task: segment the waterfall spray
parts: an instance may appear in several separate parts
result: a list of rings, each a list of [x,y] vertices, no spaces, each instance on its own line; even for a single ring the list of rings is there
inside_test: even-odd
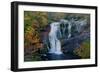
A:
[[[50,24],[51,29],[49,35],[50,46],[50,50],[49,53],[50,53],[59,54],[57,55],[62,54],[61,48],[61,44],[60,40],[59,40],[57,35],[60,34],[60,22],[55,22]]]

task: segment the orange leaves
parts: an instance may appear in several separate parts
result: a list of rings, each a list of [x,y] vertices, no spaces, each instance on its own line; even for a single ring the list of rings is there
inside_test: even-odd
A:
[[[28,48],[32,48],[32,51],[37,51],[39,49],[43,48],[43,42],[42,44],[40,40],[41,40],[40,34],[41,35],[40,29],[41,30],[42,28],[43,30],[45,26],[48,25],[48,21],[47,17],[48,19],[47,12],[43,12],[35,11],[37,12],[29,11],[25,11],[24,14],[24,41],[25,39],[24,43],[24,47],[30,49]]]

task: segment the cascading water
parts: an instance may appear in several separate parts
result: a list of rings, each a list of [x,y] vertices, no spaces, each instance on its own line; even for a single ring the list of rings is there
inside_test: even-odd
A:
[[[56,35],[60,35],[61,31],[60,33],[60,22],[55,22],[50,24],[51,29],[49,33],[49,37],[50,47],[49,53],[59,54],[57,55],[62,54],[61,47],[61,43],[58,37],[60,37]]]
[[[63,23],[64,26],[62,32],[63,30],[63,36],[66,36],[65,31],[66,31],[67,28],[68,29],[68,38],[72,37],[71,36],[71,26],[72,28],[71,22],[67,21],[69,20],[61,19],[60,22]],[[66,25],[68,25],[68,26],[66,29]]]
[[[67,28],[68,32],[68,37],[67,35],[68,39],[72,36],[71,31],[72,33],[71,29],[74,24],[77,26],[77,29],[75,30],[79,31],[83,28],[80,28],[86,24],[85,22],[87,21],[83,20],[85,21],[79,21],[81,22],[77,21],[73,20],[75,19],[70,20],[70,21],[62,19],[62,20],[59,21],[61,22],[54,22],[50,24],[50,27],[51,29],[49,33],[49,37],[50,47],[49,53],[60,54],[62,54],[61,47],[61,43],[59,39],[60,36],[58,35],[61,35],[60,29],[60,25],[64,24],[62,25],[64,25],[62,32],[63,30],[63,32],[62,36],[64,34],[66,37],[65,31]],[[64,26],[69,25],[66,27]]]
[[[72,27],[70,23],[68,25],[68,38],[72,37],[71,36],[71,27]]]
[[[79,46],[80,42],[82,41],[81,38],[76,38],[77,36],[80,37],[81,37],[79,33],[78,35],[79,32],[83,30],[86,24],[86,20],[77,20],[77,21],[73,19],[68,20],[62,19],[58,22],[54,22],[50,24],[50,28],[51,28],[48,34],[47,35],[48,41],[45,40],[44,42],[45,42],[47,46],[46,47],[50,50],[48,50],[49,52],[45,54],[42,55],[43,59],[50,60],[60,60],[74,58],[72,59],[76,58],[80,58],[81,57],[77,56],[67,53],[69,50],[69,52],[73,52],[74,48],[80,47]],[[63,52],[62,53],[61,47],[61,43],[62,45]],[[74,42],[76,44],[73,44],[73,40]],[[61,38],[61,42],[60,40]],[[74,37],[75,36],[75,39]]]
[[[85,28],[83,27],[87,25],[87,20],[85,19],[83,20],[81,20],[74,22],[76,26],[76,30],[79,32],[80,32]]]
[[[60,20],[61,24],[62,26],[63,24],[62,31],[62,35],[64,39],[66,36],[66,32],[67,26],[69,22],[68,20],[62,19]]]

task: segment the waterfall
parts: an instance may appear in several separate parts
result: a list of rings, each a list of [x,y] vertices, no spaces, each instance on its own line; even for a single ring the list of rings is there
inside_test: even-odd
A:
[[[68,38],[72,37],[71,36],[71,27],[72,27],[70,23],[68,25]]]
[[[61,21],[60,19],[61,25],[63,25],[62,30],[62,35],[64,39],[66,36],[66,32],[67,26],[69,23],[69,21],[64,19],[61,19]]]
[[[51,29],[49,33],[49,37],[50,47],[49,53],[50,53],[59,54],[57,55],[62,54],[61,47],[61,43],[57,35],[60,35],[60,22],[54,22],[50,24]]]
[[[84,28],[87,24],[87,20],[85,19],[83,20],[79,20],[75,22],[76,28],[76,30],[80,33],[83,29],[84,31]]]
[[[76,30],[79,32],[84,28],[82,27],[86,25],[86,20],[82,20],[78,21],[80,20],[76,21],[73,19],[70,20],[70,21],[62,19],[61,18],[60,22],[54,22],[50,24],[50,29],[51,27],[49,34],[49,38],[50,46],[49,53],[60,54],[62,54],[61,47],[61,43],[59,39],[60,35],[61,37],[61,31],[59,30],[62,29],[62,34],[64,36],[68,38],[69,39],[72,35],[71,31],[72,33],[72,28],[75,24],[76,28]],[[66,28],[68,31],[68,35],[66,36],[66,32],[65,34]],[[61,28],[60,25],[63,25],[63,27]],[[67,25],[68,25],[68,26],[67,27]],[[63,38],[64,38],[64,37],[63,36]]]
[[[67,28],[68,30],[68,38],[72,37],[71,36],[71,28],[72,26],[70,21],[63,19],[60,20],[60,21],[64,26],[62,32],[63,30],[63,36],[66,37],[66,33],[65,32]],[[66,29],[66,25],[68,25],[67,27]]]

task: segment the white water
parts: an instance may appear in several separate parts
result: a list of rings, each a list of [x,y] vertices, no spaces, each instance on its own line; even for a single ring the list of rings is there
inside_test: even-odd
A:
[[[80,20],[75,22],[76,28],[77,31],[80,32],[83,30],[84,26],[88,25],[87,24],[87,20],[83,19],[85,20]]]
[[[50,50],[49,53],[50,53],[59,54],[57,55],[62,54],[61,48],[61,44],[60,40],[59,40],[57,35],[60,34],[60,23],[59,22],[55,22],[50,24],[51,29],[49,35],[50,46]]]
[[[70,23],[68,25],[68,38],[72,37],[71,36],[71,27],[72,27]]]
[[[68,25],[68,20],[62,19],[60,21],[63,26],[62,35],[64,38],[66,36],[65,32],[67,28],[66,27],[67,23]]]
[[[66,37],[65,30],[68,29],[68,37],[67,35],[68,39],[72,36],[71,31],[72,26],[75,25],[76,27],[76,29],[79,33],[82,29],[82,27],[86,25],[86,20],[81,21],[77,21],[73,20],[73,19],[69,21],[67,20],[61,19],[60,22],[54,22],[50,24],[51,29],[49,33],[49,37],[50,47],[49,53],[59,54],[57,55],[62,54],[61,47],[61,43],[58,37],[60,36],[57,36],[61,34],[60,30],[60,24],[64,24],[63,31],[62,29],[63,33],[62,35],[65,35]],[[68,27],[65,26],[68,25]]]
[[[63,31],[63,35],[66,36],[65,31],[67,29],[68,29],[68,38],[72,37],[71,36],[71,26],[72,28],[71,22],[67,21],[69,20],[61,19],[60,22],[64,24]],[[66,29],[66,25],[68,25],[68,27]],[[73,23],[73,20],[72,21]]]

